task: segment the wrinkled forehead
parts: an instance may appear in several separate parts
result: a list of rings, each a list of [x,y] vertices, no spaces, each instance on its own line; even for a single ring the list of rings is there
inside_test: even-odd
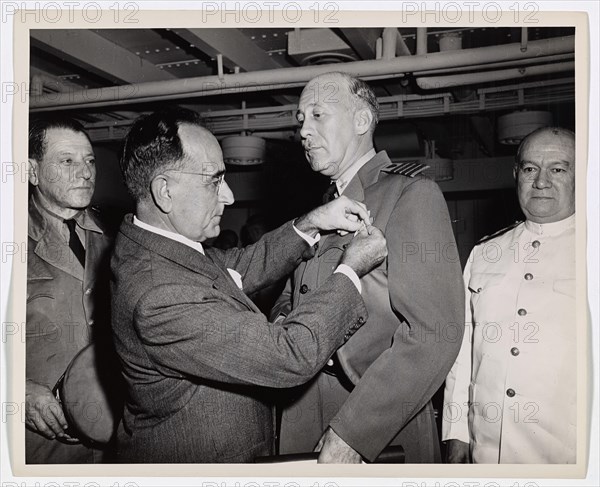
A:
[[[184,153],[191,170],[209,173],[215,173],[225,170],[223,159],[222,151],[216,138],[206,129],[197,125],[187,124],[181,124],[178,129],[178,134],[181,141]]]
[[[92,146],[86,134],[82,132],[78,132],[68,128],[53,128],[46,129],[44,141],[45,140],[46,149],[61,150],[61,149],[68,150],[70,149],[75,150],[92,151]]]
[[[306,107],[310,105],[321,104],[340,104],[349,105],[350,101],[350,95],[348,83],[344,78],[337,76],[322,75],[311,80],[304,88],[300,97],[299,107]]]

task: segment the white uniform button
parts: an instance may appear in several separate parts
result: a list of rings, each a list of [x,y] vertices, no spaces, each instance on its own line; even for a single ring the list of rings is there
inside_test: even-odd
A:
[[[87,290],[86,288],[85,295],[90,295],[92,293],[92,289],[91,288],[88,288]]]
[[[531,280],[533,279],[533,275],[530,273],[526,273],[524,276],[525,280]]]

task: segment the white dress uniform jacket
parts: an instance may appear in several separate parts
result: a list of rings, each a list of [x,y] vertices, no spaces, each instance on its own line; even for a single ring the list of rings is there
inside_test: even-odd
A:
[[[576,459],[576,341],[575,287],[575,214],[564,220],[546,225],[527,221],[494,238],[486,240],[474,247],[464,271],[466,299],[466,328],[461,351],[446,380],[442,440],[456,439],[470,443],[473,463],[574,463]]]

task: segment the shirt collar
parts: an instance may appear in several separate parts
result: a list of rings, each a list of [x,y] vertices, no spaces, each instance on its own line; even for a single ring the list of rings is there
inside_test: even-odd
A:
[[[42,202],[37,189],[35,189],[30,200],[30,205],[32,205],[41,219],[41,233],[43,233],[46,227],[51,227],[61,234],[65,234],[65,229],[64,218],[47,209]],[[97,224],[86,208],[78,212],[73,218],[76,222],[78,226],[85,230],[87,230],[102,234],[103,230]],[[36,234],[40,232],[32,232]]]
[[[537,235],[552,236],[558,235],[571,228],[574,228],[575,224],[575,214],[574,214],[564,219],[556,222],[540,224],[529,220],[525,220],[525,227],[531,232]]]
[[[182,235],[162,229],[146,223],[140,220],[134,215],[133,218],[133,224],[137,226],[146,230],[178,242],[190,247],[204,255],[204,251],[203,247],[201,243],[193,241]]]
[[[336,185],[339,195],[341,195],[351,181],[361,168],[363,166],[376,155],[375,149],[371,149],[352,164],[340,175],[338,179],[334,181]]]

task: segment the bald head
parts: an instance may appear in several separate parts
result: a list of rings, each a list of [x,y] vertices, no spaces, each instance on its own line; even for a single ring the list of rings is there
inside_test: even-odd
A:
[[[517,181],[517,189],[519,201],[522,211],[528,219],[537,223],[552,223],[567,218],[575,213],[575,136],[573,132],[562,128],[552,127],[544,127],[529,134],[522,142],[518,150],[514,173]]]

